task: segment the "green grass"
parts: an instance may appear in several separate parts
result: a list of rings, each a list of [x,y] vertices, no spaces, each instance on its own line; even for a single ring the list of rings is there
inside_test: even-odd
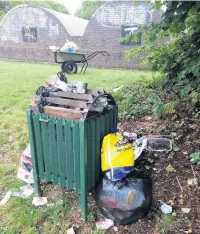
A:
[[[17,190],[23,183],[16,179],[16,175],[19,161],[20,153],[26,146],[28,142],[27,126],[25,113],[30,101],[38,87],[43,85],[45,79],[52,75],[55,75],[60,69],[59,65],[40,64],[32,63],[16,62],[0,61],[0,95],[1,99],[0,104],[0,189],[0,201],[8,190]],[[31,204],[32,199],[11,198],[4,208],[0,208],[0,233],[12,234],[17,233],[23,233],[27,234],[38,233],[65,233],[70,224],[69,217],[74,216],[70,212],[74,211],[78,212],[78,199],[74,198],[74,193],[73,195],[66,193],[60,188],[53,186],[51,190],[52,197],[48,195],[48,203],[52,203],[52,207],[34,208]],[[134,82],[147,82],[152,80],[152,73],[145,71],[145,72],[125,70],[109,70],[89,68],[85,74],[68,75],[69,81],[76,80],[86,81],[90,87],[99,87],[111,90],[116,87]],[[58,198],[64,201],[63,205],[55,203]],[[49,190],[43,187],[44,191]]]

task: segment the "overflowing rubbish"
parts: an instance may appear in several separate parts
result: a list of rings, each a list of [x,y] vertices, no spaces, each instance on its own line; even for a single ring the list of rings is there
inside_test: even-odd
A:
[[[80,51],[78,47],[74,42],[67,40],[66,39],[66,43],[60,48],[60,51],[66,52],[75,53]]]
[[[96,192],[96,201],[99,208],[104,215],[115,222],[121,224],[129,224],[135,222],[147,214],[150,208],[152,201],[152,184],[150,179],[145,179],[137,178],[131,175],[129,175],[124,179],[120,181],[113,181],[109,180],[106,176],[102,179],[97,187]]]
[[[103,219],[99,221],[96,222],[96,228],[98,229],[107,230],[114,226],[114,224],[113,220],[105,218],[106,219]]]
[[[101,166],[102,170],[110,180],[115,181],[120,180],[127,176],[129,173],[133,171],[134,159],[134,151],[132,146],[128,141],[128,140],[118,133],[114,134],[110,134],[105,137],[104,138],[102,146],[101,161]]]
[[[13,192],[9,191],[5,194],[4,198],[0,201],[0,206],[4,206],[9,200],[12,194],[12,193]]]
[[[168,205],[164,203],[163,203],[160,208],[162,212],[162,213],[167,214],[173,213],[172,212],[172,206]]]
[[[18,178],[23,181],[29,184],[33,184],[34,182],[33,175],[32,160],[31,158],[30,143],[26,148],[21,155],[20,164],[17,175]]]
[[[35,95],[32,100],[30,105],[30,109],[36,112],[64,117],[72,119],[77,119],[91,117],[110,109],[116,104],[114,98],[107,92],[103,89],[94,89],[88,88],[88,84],[81,81],[69,82],[67,78],[63,72],[59,72],[56,76],[52,76],[48,79],[45,80],[45,86],[42,86],[37,89]]]
[[[42,206],[46,204],[47,204],[47,198],[45,197],[33,197],[32,204],[35,206]]]

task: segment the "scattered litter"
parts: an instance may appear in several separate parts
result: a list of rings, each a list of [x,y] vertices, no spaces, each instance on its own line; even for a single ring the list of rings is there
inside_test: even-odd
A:
[[[137,160],[140,156],[142,153],[144,149],[143,147],[139,147],[137,145],[134,149],[134,160]]]
[[[164,138],[145,138],[142,143],[143,146],[146,150],[151,151],[155,151],[159,152],[170,151],[172,150],[172,141],[170,139]]]
[[[75,234],[74,228],[72,226],[71,228],[67,230],[67,234]]]
[[[108,135],[104,137],[102,146],[101,161],[101,166],[102,170],[110,180],[115,181],[120,180],[126,177],[129,173],[133,171],[134,159],[134,151],[132,146],[128,141],[128,140],[118,133],[114,134],[108,134]]]
[[[190,178],[192,179],[188,179],[188,185],[198,185],[198,179],[196,178]]]
[[[20,188],[20,192],[23,196],[27,198],[31,196],[32,195],[34,191],[34,187],[29,184],[26,185],[21,187]]]
[[[32,204],[36,206],[42,206],[46,204],[47,204],[47,198],[45,197],[33,197],[33,199]]]
[[[130,142],[134,142],[133,141],[137,140],[137,134],[133,132],[132,133],[128,132],[125,132],[124,131],[123,136],[127,137]]]
[[[8,191],[4,197],[0,202],[1,207],[2,206],[6,204],[10,198],[12,193],[11,191]]]
[[[112,228],[113,231],[118,232],[118,227],[114,226]]]
[[[12,194],[10,194],[14,197],[23,198],[26,198],[19,192],[12,192]]]
[[[192,210],[189,208],[181,208],[182,212],[187,214],[188,213]]]
[[[34,182],[33,175],[32,160],[31,158],[30,143],[26,148],[21,155],[20,164],[17,175],[18,178],[23,181],[29,184],[33,184]]]
[[[107,230],[112,227],[114,226],[114,224],[113,220],[105,218],[106,219],[103,219],[99,221],[96,222],[96,228],[99,229]]]
[[[172,213],[172,206],[168,205],[164,203],[163,203],[160,208],[161,208],[161,210],[164,214],[168,214]]]

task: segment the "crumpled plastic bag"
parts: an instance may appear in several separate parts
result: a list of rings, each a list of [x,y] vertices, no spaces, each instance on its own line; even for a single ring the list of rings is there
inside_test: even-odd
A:
[[[115,181],[120,180],[127,176],[132,170],[133,172],[134,160],[134,151],[132,146],[128,141],[128,140],[118,133],[114,134],[110,134],[104,137],[101,154],[101,166],[102,170],[107,176],[110,180]]]

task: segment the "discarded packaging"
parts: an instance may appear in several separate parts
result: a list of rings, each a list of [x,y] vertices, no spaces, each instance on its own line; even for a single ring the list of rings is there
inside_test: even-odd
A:
[[[21,187],[20,188],[20,192],[22,195],[23,196],[26,198],[27,196],[27,198],[31,196],[32,195],[34,191],[34,187],[29,184]]]
[[[132,133],[128,132],[125,132],[124,131],[123,136],[127,137],[130,142],[134,142],[133,141],[137,140],[137,134],[133,132]]]
[[[36,206],[43,206],[43,205],[47,204],[47,198],[45,197],[33,197],[32,204]]]
[[[134,159],[134,151],[131,144],[128,141],[128,140],[118,133],[114,134],[108,134],[108,135],[104,137],[102,148],[101,159],[101,166],[102,170],[107,176],[109,180],[115,181],[120,180],[127,176],[129,173],[133,171]]]
[[[134,151],[134,160],[137,160],[140,156],[142,153],[144,149],[145,148],[141,147],[135,146]]]
[[[187,214],[188,213],[192,210],[189,208],[181,208],[182,212]]]
[[[114,226],[114,224],[113,220],[105,218],[106,219],[103,219],[99,221],[96,222],[96,228],[99,229],[107,230],[112,227]]]
[[[172,206],[168,205],[167,204],[163,203],[160,208],[161,210],[164,214],[168,214],[172,213]]]
[[[142,144],[145,149],[149,151],[158,151],[156,152],[171,151],[172,149],[172,141],[170,139],[164,138],[146,138],[144,139]]]
[[[2,206],[6,204],[10,198],[12,194],[11,190],[10,192],[9,190],[4,197],[0,202],[0,206]]]
[[[105,176],[100,182],[97,187],[95,197],[96,195],[96,201],[98,206],[101,211],[107,218],[112,219],[116,223],[122,224],[124,225],[132,223],[137,221],[141,218],[147,214],[150,208],[152,200],[152,184],[150,179],[144,179],[136,178],[133,176],[128,176],[124,179],[120,181],[116,181],[114,182],[110,180]]]
[[[18,178],[23,181],[29,184],[33,184],[34,183],[33,174],[32,163],[31,159],[27,160],[28,159],[23,156],[21,156],[21,160],[17,175]]]

